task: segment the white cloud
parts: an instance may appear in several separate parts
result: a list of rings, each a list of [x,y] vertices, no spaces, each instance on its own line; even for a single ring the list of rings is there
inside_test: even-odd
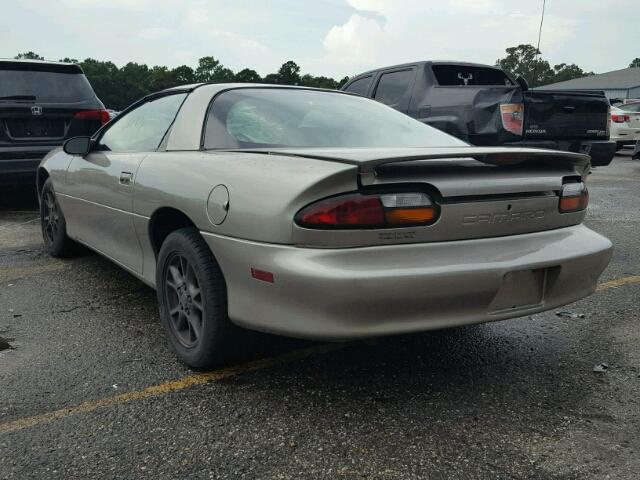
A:
[[[148,28],[143,28],[138,34],[139,37],[148,40],[155,40],[167,37],[175,33],[171,29],[164,27],[152,27]]]
[[[348,21],[342,25],[332,27],[324,39],[323,44],[327,52],[327,57],[330,61],[341,64],[364,64],[372,62],[376,59],[376,48],[384,36],[383,28],[378,21],[370,18],[365,18],[357,14],[353,14]]]

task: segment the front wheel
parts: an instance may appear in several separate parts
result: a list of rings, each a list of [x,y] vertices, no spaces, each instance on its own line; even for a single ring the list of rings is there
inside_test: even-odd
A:
[[[45,182],[42,188],[40,200],[40,207],[41,227],[45,249],[52,257],[64,257],[69,256],[77,251],[77,244],[67,236],[66,229],[66,221],[62,211],[57,200],[51,179],[49,177]]]
[[[195,228],[184,228],[171,233],[163,243],[159,253],[156,275],[156,286],[161,320],[172,346],[182,361],[191,367],[204,369],[236,360],[247,351],[250,333],[234,325],[227,316],[226,286],[221,270],[208,246]]]

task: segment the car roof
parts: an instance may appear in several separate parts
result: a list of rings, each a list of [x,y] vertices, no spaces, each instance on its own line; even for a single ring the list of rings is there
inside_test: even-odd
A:
[[[5,63],[24,63],[31,64],[54,65],[66,65],[70,66],[77,65],[76,63],[55,61],[46,60],[26,59],[4,58],[0,58],[0,62]]]

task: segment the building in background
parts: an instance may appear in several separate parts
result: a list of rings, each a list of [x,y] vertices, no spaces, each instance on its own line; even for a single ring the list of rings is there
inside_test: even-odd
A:
[[[571,90],[576,91],[599,90],[604,91],[605,95],[611,100],[640,99],[640,68],[627,68],[610,72],[547,85],[537,88],[548,90]]]

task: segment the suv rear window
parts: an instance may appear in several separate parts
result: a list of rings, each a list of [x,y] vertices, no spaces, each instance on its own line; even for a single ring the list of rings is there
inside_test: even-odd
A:
[[[452,65],[433,65],[432,69],[440,86],[514,86],[514,83],[502,70],[486,67],[450,64]]]
[[[0,62],[0,100],[19,100],[34,101],[40,103],[73,103],[96,99],[94,91],[80,68],[74,65],[64,65],[11,62]]]

